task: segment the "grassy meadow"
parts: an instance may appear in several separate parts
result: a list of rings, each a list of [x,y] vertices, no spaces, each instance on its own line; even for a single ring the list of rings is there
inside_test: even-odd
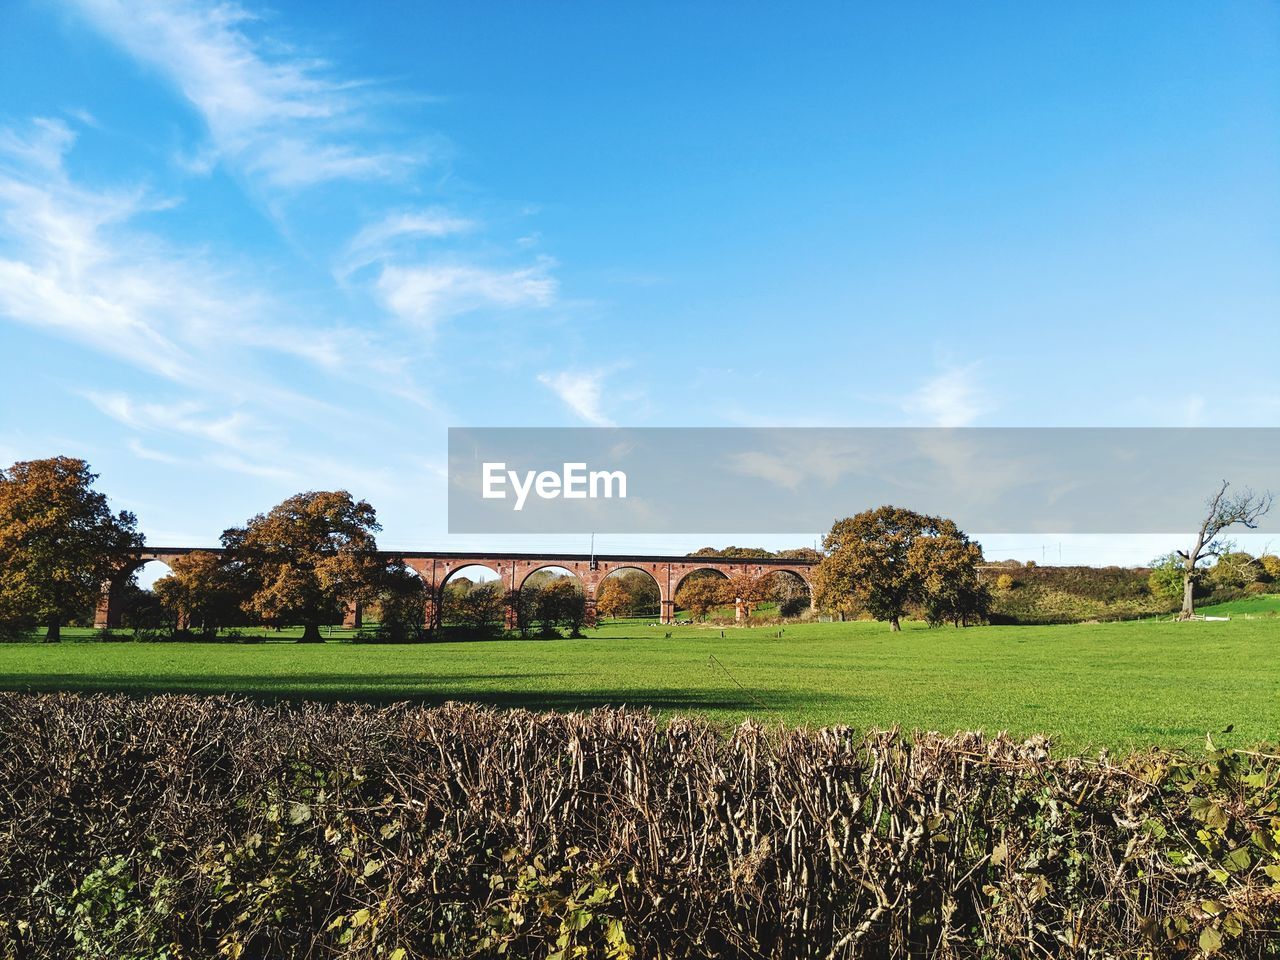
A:
[[[1209,616],[1229,616],[1234,618],[1251,619],[1262,617],[1280,617],[1280,594],[1266,594],[1255,596],[1247,596],[1242,598],[1197,608],[1197,613]]]
[[[576,640],[508,640],[390,645],[344,643],[339,629],[328,644],[79,642],[0,644],[0,688],[14,690],[231,693],[267,698],[445,701],[467,700],[540,709],[581,709],[607,704],[645,705],[667,713],[699,713],[728,724],[748,717],[767,723],[868,726],[1049,734],[1067,751],[1119,750],[1151,745],[1196,747],[1210,731],[1220,745],[1248,746],[1280,740],[1280,619],[1261,615],[1229,622],[1177,623],[1158,621],[933,630],[913,622],[897,635],[877,623],[810,623],[779,627],[654,626],[643,622],[609,623]]]

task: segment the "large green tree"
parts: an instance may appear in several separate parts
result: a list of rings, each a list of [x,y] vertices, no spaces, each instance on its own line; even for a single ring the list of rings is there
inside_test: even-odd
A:
[[[542,587],[539,602],[539,618],[545,625],[562,626],[568,629],[570,637],[579,637],[585,617],[585,599],[581,588],[575,579],[570,577],[561,577]]]
[[[540,634],[548,637],[556,635],[558,626],[568,627],[572,636],[578,636],[585,616],[585,599],[577,579],[573,576],[542,570],[534,573],[525,580],[516,598],[516,610],[517,628],[525,635],[536,625]]]
[[[964,622],[982,616],[982,592],[977,583],[977,565],[981,558],[981,546],[968,540],[952,521],[892,506],[885,506],[837,521],[824,539],[824,557],[814,575],[818,604],[843,613],[868,613],[875,619],[888,622],[891,630],[900,630],[900,622],[910,605],[922,606],[930,620]]]
[[[244,527],[227,529],[221,539],[233,562],[252,586],[245,607],[263,620],[275,624],[301,624],[305,630],[300,642],[322,642],[319,625],[337,619],[346,604],[355,601],[367,603],[375,599],[384,583],[386,566],[378,558],[375,533],[381,529],[374,509],[366,500],[355,501],[347,491],[311,491],[294,495],[264,514],[256,515]]]
[[[1183,560],[1178,552],[1174,551],[1154,559],[1150,564],[1151,570],[1148,576],[1148,587],[1152,594],[1158,597],[1173,598],[1182,596],[1185,576]]]
[[[506,592],[497,580],[470,584],[469,589],[459,589],[445,595],[445,606],[442,612],[442,622],[455,626],[475,635],[485,635],[500,631],[504,625],[508,601]],[[455,586],[452,580],[447,587]]]
[[[395,559],[386,564],[381,573],[381,584],[377,601],[378,623],[377,635],[382,639],[396,642],[415,641],[425,638],[424,620],[425,606],[429,592],[420,577],[400,559]]]
[[[0,473],[0,620],[47,624],[47,641],[58,642],[62,625],[78,613],[94,607],[103,583],[119,570],[122,551],[143,546],[143,537],[137,532],[135,515],[127,511],[111,512],[106,495],[93,488],[97,477],[85,461],[68,456],[18,462]]]

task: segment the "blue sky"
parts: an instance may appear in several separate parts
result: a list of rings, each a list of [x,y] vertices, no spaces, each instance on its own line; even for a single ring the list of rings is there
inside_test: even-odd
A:
[[[451,425],[1275,425],[1280,417],[1280,8],[1273,4],[726,4],[224,3],[9,0],[0,14],[0,461],[70,452],[91,460],[116,503],[135,510],[152,542],[203,542],[298,489],[344,486],[378,506],[388,547],[471,546],[445,537],[445,429]],[[1068,559],[1147,560],[1153,544],[1068,542]],[[1002,538],[988,553],[1050,559],[1057,540]],[[668,536],[645,547],[683,549]],[[604,536],[604,548],[641,544]]]

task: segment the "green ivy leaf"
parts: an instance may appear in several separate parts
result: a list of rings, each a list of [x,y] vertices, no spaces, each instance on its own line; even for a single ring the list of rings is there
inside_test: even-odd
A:
[[[1251,865],[1252,859],[1248,848],[1242,846],[1231,851],[1221,859],[1222,866],[1230,872],[1237,873],[1247,869]]]
[[[1201,933],[1199,937],[1199,944],[1200,948],[1206,955],[1210,955],[1216,952],[1221,948],[1223,941],[1221,934],[1213,927],[1206,927]]]

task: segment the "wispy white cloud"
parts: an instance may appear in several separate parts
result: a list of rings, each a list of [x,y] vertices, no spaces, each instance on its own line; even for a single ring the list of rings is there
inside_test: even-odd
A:
[[[249,435],[252,419],[244,413],[237,410],[226,414],[213,413],[203,404],[196,402],[186,402],[171,404],[139,402],[121,392],[103,393],[89,391],[85,393],[86,398],[101,412],[123,424],[135,429],[155,430],[179,434],[239,450],[251,449],[254,445]]]
[[[388,265],[382,271],[376,283],[376,291],[385,308],[400,318],[430,331],[442,320],[482,308],[512,309],[526,307],[547,307],[554,301],[558,286],[556,279],[549,274],[549,260],[527,267],[505,270],[460,263],[411,266]]]
[[[249,31],[257,19],[234,2],[203,3],[198,0],[70,0],[98,30],[136,59],[154,69],[175,86],[203,118],[219,158],[228,159],[277,188],[290,189],[327,181],[380,179],[400,175],[423,159],[403,150],[370,148],[365,120],[373,94],[368,84],[340,79],[325,61],[300,55],[281,43],[252,38]]]
[[[8,156],[17,165],[53,173],[62,171],[64,156],[76,139],[75,133],[64,121],[54,118],[38,117],[32,120],[28,130],[24,131],[14,128],[0,128],[0,153]]]
[[[154,374],[198,388],[220,391],[235,384],[256,355],[268,351],[301,359],[331,374],[375,374],[378,388],[429,406],[429,399],[414,384],[402,352],[386,347],[375,332],[352,327],[306,323],[277,298],[214,261],[207,251],[178,249],[135,225],[141,215],[170,208],[174,202],[136,187],[91,189],[71,180],[64,170],[63,156],[75,145],[75,133],[60,120],[38,119],[25,128],[0,128],[0,316],[76,342]]]
[[[119,389],[119,372],[107,367],[89,401],[126,429],[121,441],[137,458],[156,460],[190,449],[199,462],[268,479],[335,474],[325,439],[363,419],[374,432],[395,422],[395,416],[335,398],[333,377],[434,410],[432,398],[415,378],[423,356],[411,328],[428,334],[449,318],[477,312],[522,319],[555,304],[560,293],[553,259],[490,239],[470,254],[464,247],[483,224],[421,198],[431,194],[405,179],[426,158],[404,137],[387,149],[376,142],[375,118],[389,95],[372,84],[346,80],[338,68],[281,43],[281,31],[234,3],[211,0],[64,0],[110,42],[175,89],[203,120],[208,135],[182,146],[181,168],[203,175],[221,164],[256,202],[265,198],[290,248],[309,264],[329,262],[337,285],[328,291],[311,288],[302,307],[274,291],[291,266],[282,260],[249,262],[238,254],[166,239],[182,196],[162,195],[138,182],[105,185],[65,160],[83,134],[89,148],[110,133],[89,133],[95,118],[73,110],[0,130],[0,319],[25,324],[150,375]],[[299,203],[276,208],[274,201],[306,186],[387,178],[406,188],[399,200],[386,201],[386,185],[360,192],[360,204],[377,197],[387,211],[364,222],[344,247],[317,250],[309,234],[289,234]],[[582,416],[606,423],[598,398],[559,378],[555,390]],[[360,219],[349,182],[319,196],[350,224]],[[346,316],[352,304],[365,296],[380,309]],[[382,482],[380,470],[347,471],[360,482]]]
[[[250,460],[243,456],[232,453],[215,451],[207,454],[203,461],[221,469],[263,479],[285,483],[292,483],[304,480],[299,472],[273,460]]]
[[[329,400],[335,377],[360,382],[366,389],[431,407],[430,398],[415,385],[404,350],[392,351],[373,330],[308,325],[285,304],[211,259],[207,252],[176,249],[135,224],[140,215],[167,208],[171,202],[138,189],[90,189],[68,178],[62,158],[76,138],[63,121],[41,121],[19,129],[0,129],[0,317],[76,343],[122,365],[160,378],[179,399],[158,399],[167,387],[131,374],[129,390],[92,388],[83,395],[101,412],[137,435],[123,441],[134,456],[158,462],[187,450],[176,462],[200,464],[279,482],[314,483],[321,477],[338,478],[353,488],[389,490],[384,472],[330,457],[324,436],[351,429],[361,415]],[[281,376],[271,354],[289,356],[325,376]],[[318,438],[320,453],[308,452]]]
[[[585,372],[562,371],[557,373],[543,373],[538,376],[538,381],[556,394],[563,403],[582,419],[596,426],[614,426],[613,422],[603,411],[603,388],[604,370]]]
[[[213,0],[67,0],[106,38],[175,87],[206,123],[209,143],[179,157],[178,163],[189,172],[206,173],[220,162],[233,168],[269,208],[278,225],[294,243],[281,200],[300,188],[341,181],[364,181],[406,177],[427,159],[422,151],[400,140],[387,150],[376,144],[376,117],[390,94],[370,82],[347,79],[333,63],[300,53],[278,35],[283,32],[236,3]],[[475,311],[546,307],[556,298],[557,286],[548,257],[523,265],[496,265],[491,248],[478,260],[456,249],[423,256],[422,242],[447,240],[479,228],[472,220],[443,209],[400,203],[354,232],[349,243],[333,260],[333,275],[342,286],[359,273],[362,287],[392,317],[430,333],[444,319]],[[299,338],[278,321],[257,337],[263,347],[274,344],[331,369],[343,369],[361,338],[349,331]],[[403,369],[392,378],[401,393],[413,401],[429,405]],[[382,356],[381,365],[394,367],[396,350],[360,350],[360,357]]]
[[[221,405],[197,400],[166,402],[142,400],[120,391],[108,392],[85,392],[84,396],[104,415],[126,427],[165,442],[191,442],[191,457],[177,457],[144,445],[140,439],[132,438],[127,447],[139,458],[168,462],[195,462],[223,470],[289,485],[335,483],[366,494],[377,492],[388,494],[394,490],[394,475],[387,470],[292,448],[280,426],[258,411],[245,409],[225,410]]]
[[[186,352],[153,318],[160,304],[182,317],[201,313],[200,287],[176,262],[155,259],[148,244],[133,241],[122,246],[105,241],[104,235],[140,213],[163,205],[135,190],[90,191],[74,185],[65,175],[62,157],[75,141],[75,134],[61,121],[38,119],[26,130],[0,129],[0,222],[5,227],[0,242],[0,315],[76,340],[165,376],[178,377],[188,365]]]
[[[964,366],[952,367],[925,382],[904,401],[903,410],[908,414],[928,420],[930,425],[942,427],[958,427],[970,425],[990,408],[990,401],[979,379],[979,363],[972,363]]]
[[[477,225],[474,221],[439,210],[414,210],[391,213],[359,230],[349,243],[335,268],[335,274],[340,280],[371,264],[386,260],[403,245],[411,241],[425,239],[441,239],[474,230]]]

